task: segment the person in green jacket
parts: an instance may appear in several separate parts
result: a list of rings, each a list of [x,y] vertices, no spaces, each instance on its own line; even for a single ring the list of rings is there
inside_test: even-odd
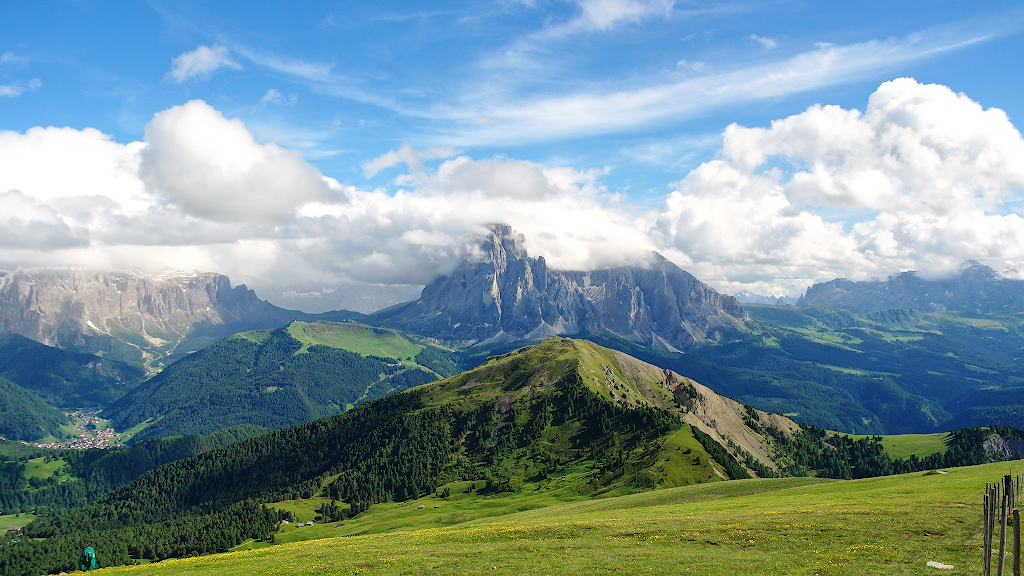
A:
[[[94,549],[91,547],[87,547],[82,553],[80,557],[79,564],[80,569],[84,571],[95,570],[96,568],[96,557]]]

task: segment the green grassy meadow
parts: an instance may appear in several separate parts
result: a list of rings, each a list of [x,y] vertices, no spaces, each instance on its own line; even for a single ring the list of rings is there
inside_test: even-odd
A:
[[[947,448],[944,442],[947,433],[934,433],[930,434],[909,434],[882,436],[881,444],[892,458],[905,459],[913,455],[922,458],[938,452],[944,452]],[[856,440],[868,436],[862,435],[848,435]]]
[[[423,346],[415,344],[392,330],[381,329],[353,323],[335,324],[292,322],[288,327],[288,332],[297,340],[303,343],[300,353],[305,351],[310,345],[323,345],[335,348],[341,348],[364,356],[371,355],[405,360],[412,358],[422,350]]]
[[[0,531],[5,531],[12,527],[22,527],[37,518],[36,515],[28,513],[18,514],[0,515]]]
[[[52,459],[44,457],[36,457],[28,460],[25,464],[25,469],[24,474],[26,478],[36,478],[41,480],[49,478],[64,467],[66,463],[63,459]]]
[[[421,514],[421,521],[408,523],[411,530],[332,538],[330,533],[371,519],[378,513],[376,505],[366,515],[339,528],[323,527],[322,538],[275,545],[267,548],[104,570],[109,574],[214,574],[221,575],[282,574],[480,574],[502,575],[539,574],[790,574],[794,575],[899,574],[980,574],[981,512],[979,501],[985,484],[1022,467],[1020,461],[950,469],[947,474],[923,473],[848,481],[825,481],[802,478],[733,481],[690,486],[536,508],[499,517],[484,517],[453,526],[420,527],[447,512],[409,507],[396,516]],[[955,565],[953,570],[938,571],[925,565],[929,560]]]

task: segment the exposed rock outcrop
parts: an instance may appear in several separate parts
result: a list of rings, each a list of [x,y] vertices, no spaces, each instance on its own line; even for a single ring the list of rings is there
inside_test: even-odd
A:
[[[740,325],[748,316],[735,298],[721,294],[656,253],[646,265],[621,267],[586,272],[551,270],[542,257],[528,257],[523,238],[506,225],[496,225],[482,243],[479,257],[465,261],[449,276],[443,277],[425,287],[419,299],[407,305],[393,308],[378,314],[375,320],[385,325],[441,339],[491,344],[562,335],[605,335],[608,330],[642,346],[662,351],[677,351],[699,341],[716,339],[721,328]]]

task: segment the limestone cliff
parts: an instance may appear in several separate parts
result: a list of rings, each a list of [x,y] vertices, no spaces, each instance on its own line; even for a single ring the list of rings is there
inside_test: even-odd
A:
[[[260,299],[243,285],[232,287],[229,279],[221,274],[185,272],[156,275],[146,275],[129,272],[105,272],[64,269],[23,272],[0,272],[0,331],[14,332],[48,345],[69,349],[104,352],[135,349],[140,359],[146,354],[159,356],[174,352],[176,347],[189,335],[206,334],[211,338],[244,329],[275,327],[291,321],[297,313],[278,308]],[[204,345],[209,338],[200,338],[196,345]]]

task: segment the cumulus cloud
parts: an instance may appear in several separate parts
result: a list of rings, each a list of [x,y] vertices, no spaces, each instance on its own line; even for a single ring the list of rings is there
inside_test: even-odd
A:
[[[177,83],[182,83],[192,78],[207,79],[216,71],[222,68],[229,68],[241,71],[242,66],[231,57],[229,48],[220,45],[206,46],[201,45],[196,50],[184,53],[172,59],[172,67],[165,78]]]
[[[1001,109],[989,109],[945,87],[902,78],[882,84],[869,100],[865,113],[833,106],[814,106],[802,113],[772,122],[771,128],[748,128],[733,124],[725,132],[721,159],[706,163],[689,174],[653,218],[653,231],[709,277],[738,285],[769,275],[788,283],[787,293],[794,293],[811,282],[841,276],[864,279],[916,268],[933,275],[951,272],[965,259],[983,260],[1001,270],[1024,264],[1024,221],[1010,209],[1024,193],[1024,140]],[[838,215],[838,221],[827,222],[821,214]]]
[[[158,113],[145,131],[147,144],[141,152],[140,177],[151,192],[192,215],[216,221],[278,221],[290,218],[295,208],[307,202],[328,200],[334,196],[329,182],[296,151],[284,149],[272,143],[259,144],[239,119],[228,119],[200,99]]]

